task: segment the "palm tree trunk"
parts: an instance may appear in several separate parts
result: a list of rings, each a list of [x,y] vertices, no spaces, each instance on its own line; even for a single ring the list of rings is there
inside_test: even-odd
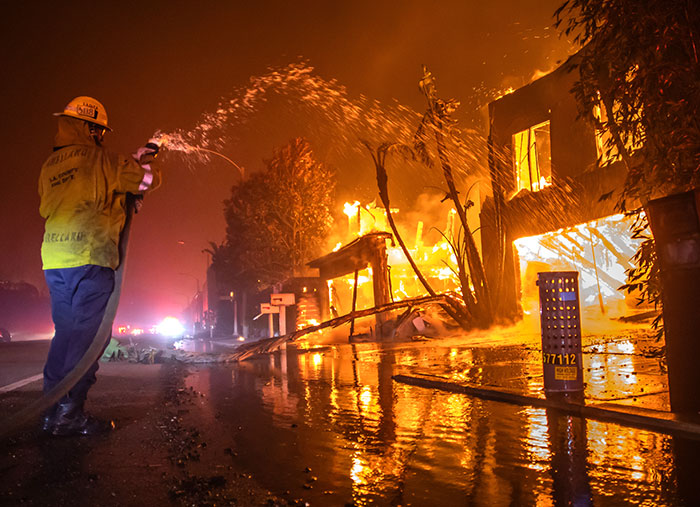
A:
[[[417,277],[429,294],[433,297],[437,295],[428,282],[414,261],[399,232],[394,221],[391,211],[388,190],[388,176],[384,164],[387,151],[389,146],[382,145],[377,150],[376,154],[370,150],[375,166],[380,198],[385,209],[388,222],[392,231],[404,254]],[[467,319],[465,315],[455,307],[444,305],[443,309],[463,327],[467,327]]]
[[[466,256],[476,295],[477,303],[479,307],[479,318],[483,325],[490,325],[493,321],[489,289],[482,262],[471,231],[468,225],[465,207],[461,204],[456,187],[452,170],[448,157],[442,130],[443,126],[442,121],[436,118],[437,124],[435,130],[435,135],[438,151],[439,159],[448,188],[448,194],[453,202],[461,222],[466,244]],[[468,286],[463,288],[463,292],[469,290]]]

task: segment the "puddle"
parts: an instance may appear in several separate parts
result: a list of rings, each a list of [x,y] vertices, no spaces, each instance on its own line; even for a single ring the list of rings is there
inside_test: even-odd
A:
[[[200,368],[187,378],[188,385],[207,394],[213,409],[229,426],[237,445],[237,460],[267,488],[277,494],[307,499],[314,505],[517,505],[590,504],[603,505],[636,504],[669,505],[692,502],[699,493],[694,476],[700,462],[700,442],[596,421],[585,421],[547,409],[516,406],[400,384],[391,380],[392,375],[418,369],[487,385],[511,386],[530,393],[541,390],[541,369],[526,355],[539,353],[526,347],[475,347],[442,342],[393,345],[364,344],[332,346],[317,350],[289,350],[239,364]],[[645,380],[630,381],[626,372],[654,366],[651,360],[634,356],[591,354],[605,366],[589,374],[592,393],[601,397],[620,383],[637,390]],[[605,364],[606,358],[623,361],[623,365]],[[611,375],[620,372],[624,381]],[[603,380],[602,371],[613,380]]]

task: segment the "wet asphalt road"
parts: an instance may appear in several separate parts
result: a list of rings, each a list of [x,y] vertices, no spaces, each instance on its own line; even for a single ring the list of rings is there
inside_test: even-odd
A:
[[[120,363],[101,363],[98,382],[90,393],[87,408],[90,413],[105,420],[114,420],[116,429],[106,436],[71,438],[49,438],[41,435],[33,423],[0,443],[0,505],[100,505],[251,505],[288,504],[286,500],[278,500],[259,485],[237,464],[232,440],[224,438],[199,402],[202,394],[186,387],[187,367],[175,362],[160,364],[134,364]],[[49,342],[17,342],[0,350],[3,385],[40,372]],[[4,417],[40,396],[41,381],[36,381],[16,390],[0,395],[0,406]],[[217,436],[214,442],[209,438],[213,431]]]
[[[394,383],[392,374],[430,373],[476,384],[530,393],[541,392],[542,382],[536,335],[493,333],[424,343],[336,345],[306,349],[303,345],[239,364],[190,365],[174,362],[154,365],[103,362],[87,408],[98,417],[115,419],[116,430],[104,437],[57,439],[42,438],[33,426],[0,443],[0,505],[417,505],[698,505],[699,497],[700,446],[698,441],[596,421],[586,421],[550,410],[511,405]],[[584,341],[588,403],[611,402],[661,410],[669,404],[662,363],[636,335],[617,334],[613,337],[591,336]],[[29,376],[40,362],[35,357],[47,343],[0,349],[4,386],[17,371],[23,359]],[[0,395],[0,408],[5,415],[40,395],[40,381]]]

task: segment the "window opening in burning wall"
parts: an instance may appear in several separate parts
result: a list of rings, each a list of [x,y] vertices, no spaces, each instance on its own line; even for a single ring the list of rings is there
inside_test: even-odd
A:
[[[609,117],[601,100],[599,104],[593,107],[593,113],[596,123],[596,143],[598,163],[601,168],[609,165],[622,159],[618,148],[614,141],[609,129],[603,127],[609,124]],[[643,143],[643,130],[637,130],[630,136],[623,137],[624,148],[630,155],[641,147]],[[621,107],[619,102],[615,101],[613,105],[613,117],[619,116]],[[638,120],[641,110],[635,113]]]
[[[517,192],[524,189],[534,192],[551,185],[551,158],[550,121],[545,121],[513,135],[513,146],[514,166],[516,174]]]

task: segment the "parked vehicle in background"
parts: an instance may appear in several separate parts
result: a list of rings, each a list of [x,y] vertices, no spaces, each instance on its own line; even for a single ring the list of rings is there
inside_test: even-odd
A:
[[[49,299],[47,295],[42,295],[34,285],[24,282],[12,282],[0,280],[0,342],[10,342],[13,336],[24,333],[30,335],[49,332],[52,328]]]

